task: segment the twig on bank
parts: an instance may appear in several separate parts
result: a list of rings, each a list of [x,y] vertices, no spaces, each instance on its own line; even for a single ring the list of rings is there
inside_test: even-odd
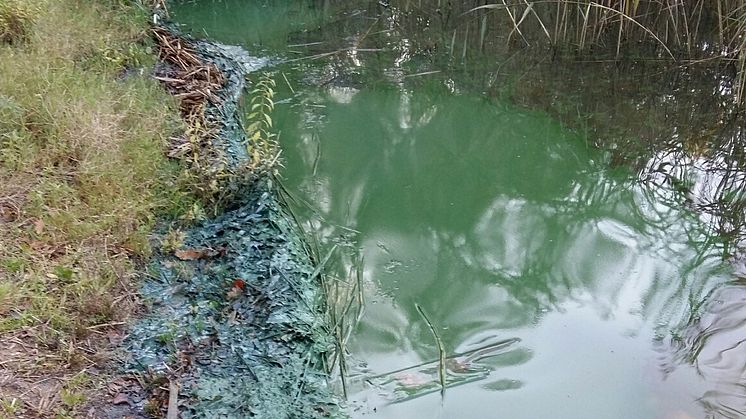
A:
[[[180,386],[177,381],[169,381],[169,395],[168,408],[167,412],[166,419],[178,419],[178,397],[180,389]]]

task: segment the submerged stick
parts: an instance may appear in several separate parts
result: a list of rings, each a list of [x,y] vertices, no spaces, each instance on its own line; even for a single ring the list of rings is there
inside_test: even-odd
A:
[[[475,362],[494,355],[489,355],[490,351],[495,351],[499,349],[506,348],[513,344],[522,341],[518,338],[512,338],[483,346],[463,352],[454,354],[446,358],[446,360],[456,360],[459,358],[465,358],[463,362]],[[413,365],[404,367],[383,373],[368,376],[356,377],[356,379],[371,382],[369,381],[373,380],[389,376],[406,371],[426,366],[433,363],[438,362],[437,358],[436,360],[429,360]]]
[[[284,80],[291,91],[294,95],[296,93],[292,86],[291,85],[289,81],[284,72],[280,73],[282,74]]]
[[[355,317],[355,323],[354,327],[357,327],[363,316],[365,308],[365,304],[363,288],[363,269],[365,261],[364,259],[364,255],[360,256],[357,266],[356,275],[358,296],[358,309],[357,313]]]
[[[446,387],[445,383],[446,365],[446,353],[442,341],[435,328],[419,304],[415,303],[416,308],[425,321],[429,327],[435,339],[436,343],[439,353],[439,380],[441,388],[440,392],[441,394],[441,398],[445,398],[445,391]]]
[[[347,366],[344,351],[345,353],[345,345],[341,329],[336,329],[336,335],[339,354],[339,361],[340,375],[343,393],[344,398],[346,401],[348,397],[347,380]]]

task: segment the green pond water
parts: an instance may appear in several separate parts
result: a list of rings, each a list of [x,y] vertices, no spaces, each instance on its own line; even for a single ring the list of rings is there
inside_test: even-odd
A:
[[[361,267],[364,310],[347,341],[347,386],[349,414],[354,417],[409,418],[668,418],[740,417],[746,411],[743,394],[743,304],[745,297],[699,216],[674,192],[639,182],[633,171],[609,165],[608,154],[591,146],[593,139],[566,128],[547,114],[484,95],[463,72],[438,73],[438,59],[426,55],[395,28],[390,10],[372,10],[378,3],[195,1],[172,6],[173,17],[198,36],[244,46],[250,53],[267,58],[278,84],[274,122],[283,149],[285,185],[296,200],[295,212],[324,249],[339,246],[330,266],[330,279],[355,283],[349,272]],[[416,306],[421,306],[440,336],[447,355],[445,396],[440,394],[437,341]],[[361,39],[370,36],[371,45],[362,45]]]

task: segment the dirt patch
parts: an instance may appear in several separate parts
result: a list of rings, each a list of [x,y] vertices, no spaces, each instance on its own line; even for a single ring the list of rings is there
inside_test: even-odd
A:
[[[80,405],[100,391],[104,384],[110,382],[111,376],[106,370],[106,365],[111,354],[108,350],[121,341],[121,334],[113,329],[103,332],[98,336],[92,336],[61,348],[53,330],[39,330],[33,331],[25,330],[5,335],[0,345],[0,417],[35,418],[60,417],[70,417],[81,414]],[[46,341],[39,337],[49,337]]]

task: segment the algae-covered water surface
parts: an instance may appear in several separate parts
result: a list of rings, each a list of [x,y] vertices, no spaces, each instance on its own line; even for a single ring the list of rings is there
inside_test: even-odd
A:
[[[522,83],[542,83],[542,77],[500,76],[500,66],[514,58],[477,55],[484,46],[455,42],[461,31],[440,36],[409,33],[402,20],[417,20],[386,2],[258,1],[225,0],[173,4],[172,15],[195,35],[242,46],[269,59],[277,86],[274,126],[282,144],[285,168],[281,171],[298,217],[323,250],[337,248],[327,267],[328,280],[364,301],[359,316],[348,316],[344,380],[350,416],[393,418],[666,418],[739,417],[745,413],[742,303],[746,296],[711,229],[678,188],[641,180],[633,167],[615,164],[612,152],[598,147],[592,128],[563,124],[543,108],[520,105],[501,92]],[[647,115],[624,119],[626,124],[643,124]],[[442,364],[433,326],[447,358]]]

